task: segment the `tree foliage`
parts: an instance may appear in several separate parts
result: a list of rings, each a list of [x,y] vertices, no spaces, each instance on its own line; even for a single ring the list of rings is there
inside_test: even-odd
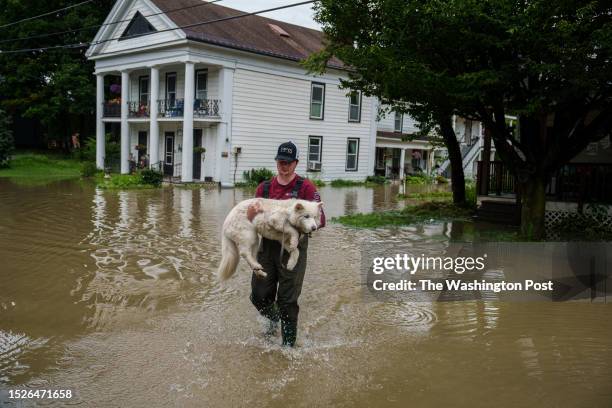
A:
[[[0,108],[0,168],[4,167],[8,167],[11,155],[14,149],[14,142],[12,132],[10,129],[10,121],[8,117],[4,111]]]
[[[373,94],[410,102],[418,119],[420,108],[425,117],[439,107],[448,107],[456,114],[483,122],[489,129],[499,155],[517,177],[521,191],[523,211],[522,232],[537,238],[543,235],[544,187],[551,174],[586,147],[610,133],[612,126],[612,5],[609,1],[593,0],[320,0],[316,6],[316,18],[322,25],[329,42],[325,50],[310,61],[316,65],[334,55],[355,69],[347,85]],[[504,120],[506,114],[518,115],[520,131],[514,132]]]
[[[95,113],[95,79],[93,75],[94,65],[92,61],[87,61],[84,55],[87,47],[58,49],[43,51],[36,50],[23,53],[4,53],[11,50],[38,48],[66,44],[89,43],[95,35],[97,28],[82,28],[102,24],[113,4],[113,0],[100,0],[51,15],[2,28],[0,30],[2,40],[43,35],[42,37],[24,40],[6,41],[0,43],[0,91],[0,105],[12,115],[38,119],[48,128],[49,132],[69,137],[68,122],[77,119],[81,125],[93,121]],[[6,24],[77,3],[77,1],[49,0],[44,2],[31,0],[20,1],[0,0],[0,25]],[[80,31],[59,35],[47,36],[51,33],[73,30],[84,29]]]

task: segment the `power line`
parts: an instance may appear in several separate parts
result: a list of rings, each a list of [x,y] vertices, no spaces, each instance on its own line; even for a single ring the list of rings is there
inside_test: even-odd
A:
[[[83,27],[78,29],[68,30],[50,33],[29,36],[17,38],[0,40],[0,43],[19,41],[40,38],[44,38],[59,35],[79,32],[94,28],[100,28],[106,26],[118,24],[124,22],[128,22],[132,19],[125,19],[110,22],[99,25],[92,25]],[[166,14],[198,7],[205,6],[210,4],[219,2],[224,0],[213,0],[209,1],[203,1],[198,4],[169,10],[142,16],[146,18],[162,14]]]
[[[95,1],[93,0],[88,0],[69,6],[56,10],[35,16],[26,18],[13,22],[6,24],[0,26],[0,28],[3,28],[19,24],[23,22],[32,20],[36,19],[63,11],[83,5]]]
[[[94,41],[86,43],[81,43],[43,47],[4,51],[0,50],[0,55],[37,51],[42,51],[54,49],[71,48],[81,48],[121,39],[128,39],[153,34],[161,33],[203,25],[232,20],[255,15],[303,5],[312,3],[316,0],[308,0],[291,4],[253,12],[245,13],[237,15],[196,23],[161,30],[145,34],[139,34],[128,36],[116,37],[98,41]]]

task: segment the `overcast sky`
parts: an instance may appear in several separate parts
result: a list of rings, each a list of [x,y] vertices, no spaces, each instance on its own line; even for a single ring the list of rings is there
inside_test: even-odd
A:
[[[300,6],[293,7],[273,12],[262,14],[260,15],[267,17],[311,28],[320,29],[320,27],[313,19],[313,15],[312,4],[308,4]],[[300,0],[221,0],[218,4],[228,7],[250,12],[257,11],[290,4],[300,2]]]

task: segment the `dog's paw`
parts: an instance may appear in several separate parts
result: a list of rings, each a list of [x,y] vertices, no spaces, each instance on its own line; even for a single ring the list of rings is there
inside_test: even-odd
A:
[[[293,251],[287,261],[286,269],[291,270],[293,270],[296,265],[299,258],[299,252],[297,251]]]
[[[265,278],[267,275],[267,273],[262,270],[264,269],[254,269],[253,271],[256,276],[261,278]]]

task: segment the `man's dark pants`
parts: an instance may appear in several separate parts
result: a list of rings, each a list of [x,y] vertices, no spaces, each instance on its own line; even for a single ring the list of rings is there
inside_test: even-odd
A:
[[[298,261],[294,269],[290,271],[282,267],[286,264],[289,254],[283,251],[282,264],[280,258],[281,244],[277,241],[270,240],[263,238],[257,258],[267,275],[264,279],[253,274],[251,283],[252,291],[250,299],[260,313],[274,322],[281,321],[281,328],[283,340],[283,344],[293,346],[296,340],[299,309],[297,300],[301,292],[307,261],[308,236],[303,236],[298,245],[300,253]],[[277,299],[277,307],[274,306]]]

